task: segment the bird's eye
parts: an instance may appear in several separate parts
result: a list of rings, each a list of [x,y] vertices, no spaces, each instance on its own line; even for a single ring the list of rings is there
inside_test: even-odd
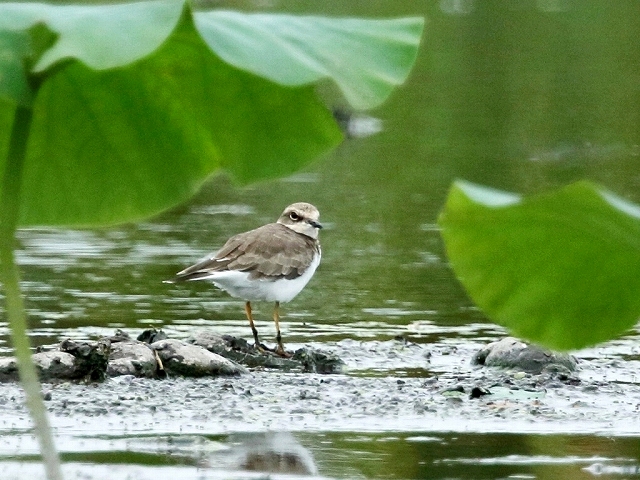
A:
[[[295,212],[291,212],[289,215],[289,218],[294,221],[298,221],[302,218]]]

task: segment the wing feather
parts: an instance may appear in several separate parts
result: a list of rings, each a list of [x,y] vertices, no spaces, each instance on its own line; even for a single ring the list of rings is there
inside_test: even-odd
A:
[[[250,278],[255,279],[263,278],[273,280],[285,278],[292,279],[302,275],[312,262],[315,253],[319,252],[319,244],[317,240],[296,232],[281,224],[271,223],[250,231],[231,237],[219,251],[206,257],[197,263],[183,270],[176,275],[176,281],[194,280],[210,278],[213,273],[232,270],[250,272]]]

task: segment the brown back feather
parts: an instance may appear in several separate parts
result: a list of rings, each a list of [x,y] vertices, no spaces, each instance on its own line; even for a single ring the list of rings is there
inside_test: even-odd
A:
[[[220,250],[177,274],[176,280],[195,280],[206,277],[213,272],[235,270],[251,272],[249,278],[256,279],[263,278],[275,280],[283,278],[292,279],[302,274],[311,264],[314,254],[319,251],[319,244],[317,240],[296,232],[283,225],[276,223],[271,223],[250,231],[236,235],[230,238]],[[261,251],[259,255],[248,250]],[[295,253],[294,258],[289,255]]]

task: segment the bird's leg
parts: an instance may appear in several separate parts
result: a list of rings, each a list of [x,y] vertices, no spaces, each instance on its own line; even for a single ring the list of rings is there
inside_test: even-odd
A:
[[[254,324],[252,313],[251,305],[249,301],[246,301],[245,306],[245,312],[250,324],[251,329],[253,334],[255,344],[255,348],[262,351],[262,348],[259,341],[258,332]]]
[[[277,346],[275,351],[279,356],[287,358],[292,356],[286,352],[283,345],[282,340],[280,329],[279,320],[279,302],[276,300],[275,304],[273,316],[276,328],[276,336]]]

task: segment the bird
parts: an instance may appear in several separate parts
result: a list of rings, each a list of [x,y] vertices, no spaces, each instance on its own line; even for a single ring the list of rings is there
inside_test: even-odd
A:
[[[170,283],[201,280],[209,281],[232,296],[245,301],[245,313],[251,328],[256,348],[263,353],[264,351],[259,339],[252,312],[251,302],[263,301],[274,302],[273,319],[275,323],[277,346],[274,351],[278,356],[287,357],[291,356],[284,350],[280,328],[280,304],[290,301],[300,293],[313,276],[321,260],[321,248],[318,237],[322,225],[319,221],[319,210],[314,206],[303,201],[287,206],[275,223],[270,223],[249,231],[232,236],[219,250],[177,273]]]

